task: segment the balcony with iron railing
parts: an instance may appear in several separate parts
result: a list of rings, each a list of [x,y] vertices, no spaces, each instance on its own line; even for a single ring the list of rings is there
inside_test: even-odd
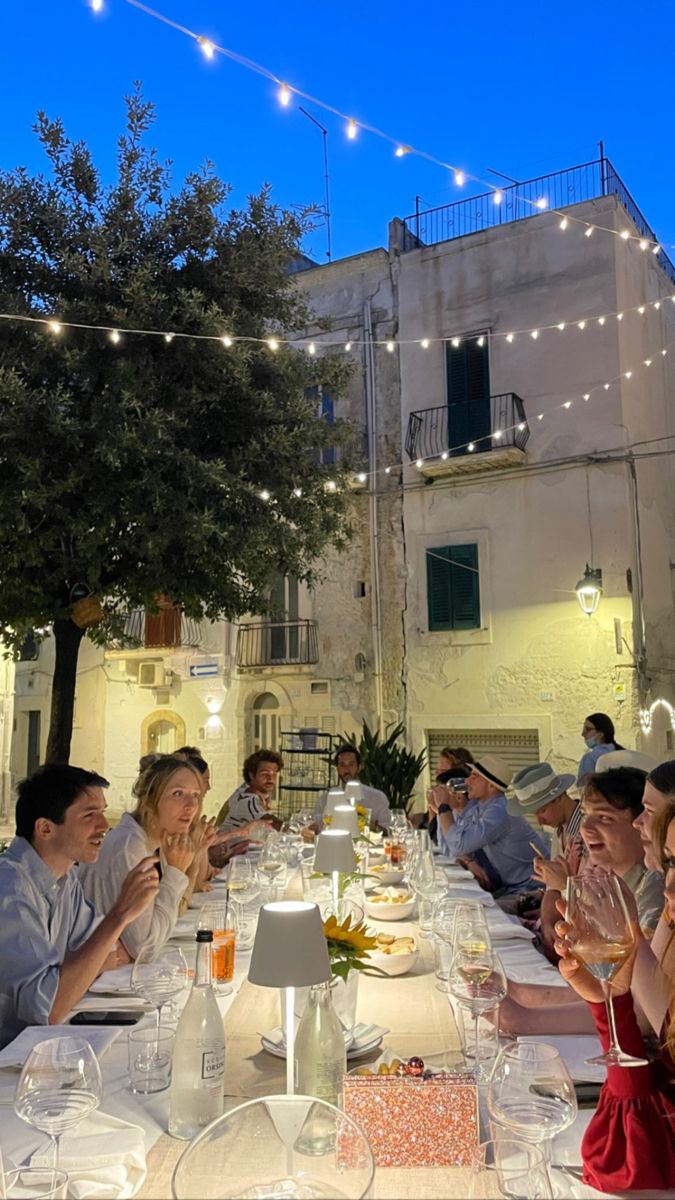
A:
[[[603,156],[598,159],[551,174],[499,187],[500,203],[495,203],[496,191],[492,191],[439,207],[422,209],[420,205],[421,196],[416,198],[416,211],[403,221],[407,235],[401,248],[405,252],[415,248],[457,238],[540,214],[539,200],[546,210],[560,210],[572,205],[610,195],[616,196],[633,222],[640,236],[657,246],[658,239],[609,159]],[[675,284],[675,266],[662,247],[654,257],[671,282]]]
[[[468,401],[419,410],[410,414],[404,448],[411,461],[418,462],[421,473],[429,477],[475,472],[487,468],[517,464],[524,459],[530,431],[522,399],[514,393],[505,393],[478,400]]]
[[[237,634],[236,663],[239,670],[246,670],[284,666],[302,666],[315,664],[319,661],[318,628],[316,622],[309,620],[296,620],[279,622],[262,622],[239,625]]]
[[[200,648],[202,639],[199,622],[186,616],[179,606],[162,608],[155,615],[142,609],[131,610],[125,614],[119,614],[124,618],[123,635],[115,641],[111,648],[115,652],[127,651],[138,653],[148,649],[165,650],[180,648]]]

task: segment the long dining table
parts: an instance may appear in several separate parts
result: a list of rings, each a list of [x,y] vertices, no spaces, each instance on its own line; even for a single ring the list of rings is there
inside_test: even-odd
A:
[[[457,1018],[447,994],[438,989],[433,946],[414,921],[384,922],[368,921],[376,930],[415,937],[419,954],[409,973],[392,978],[359,975],[357,1021],[385,1027],[382,1044],[357,1065],[373,1064],[385,1049],[403,1059],[418,1055],[434,1068],[460,1068],[464,1062]],[[277,990],[253,986],[247,979],[250,951],[237,954],[232,994],[220,999],[226,1037],[225,1108],[230,1109],[246,1100],[285,1091],[285,1061],[262,1049],[261,1034],[280,1025],[280,996]],[[104,1093],[102,1111],[141,1127],[145,1136],[147,1175],[136,1195],[143,1200],[170,1198],[173,1169],[187,1145],[168,1136],[168,1091],[145,1097],[132,1093],[128,1082],[127,1039],[124,1030],[101,1060]],[[376,1169],[372,1194],[377,1200],[415,1198],[462,1198],[468,1196],[469,1168],[430,1167],[413,1169]],[[512,960],[522,981],[561,984],[559,973],[538,954],[522,924],[492,905],[486,911],[496,950],[503,953],[507,975]],[[11,1111],[11,1094],[16,1082],[9,1071],[0,1071],[0,1102],[2,1109],[2,1149],[17,1163],[28,1160],[45,1138],[22,1124]],[[571,1168],[580,1166],[580,1141],[591,1110],[581,1110],[575,1124],[554,1141],[554,1161],[566,1162]],[[555,1195],[594,1198],[601,1194],[580,1184],[574,1175],[559,1175]],[[461,878],[457,898],[480,897],[478,886],[469,874]],[[292,873],[285,895],[291,899],[301,896],[300,871]],[[86,995],[80,1004],[80,1009],[103,1004],[103,997]],[[450,891],[458,882],[457,868],[448,867]],[[108,1007],[124,1007],[126,1001],[109,999]],[[142,1019],[155,1020],[150,1012]]]

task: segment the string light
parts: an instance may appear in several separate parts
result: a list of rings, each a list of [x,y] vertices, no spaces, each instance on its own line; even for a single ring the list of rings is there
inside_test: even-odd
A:
[[[337,484],[334,480],[330,479],[326,481],[325,488],[327,492],[333,493],[337,491]]]
[[[639,242],[639,247],[641,251],[647,251],[649,243],[646,238],[641,238]]]
[[[164,339],[167,344],[171,343],[174,337],[174,333],[165,333],[164,335]]]
[[[292,493],[294,497],[299,498],[303,495],[302,490],[300,487],[295,487]]]
[[[600,326],[604,326],[606,319],[604,316],[602,316],[598,318],[598,323]]]
[[[455,349],[459,347],[461,343],[461,339],[458,337],[454,337],[450,340],[452,345]]]
[[[220,340],[225,348],[230,348],[233,343],[233,339],[228,335],[223,335]]]
[[[347,341],[345,345],[345,352],[349,353],[352,349],[352,345],[351,341]]]
[[[260,493],[259,492],[260,499],[266,502],[270,500],[271,496],[270,492],[266,489],[262,489]]]
[[[625,241],[629,240],[631,236],[630,231],[626,229],[623,229],[620,234],[620,238]]]
[[[569,222],[566,216],[562,218],[559,224],[559,228],[564,231],[568,228]]]
[[[358,473],[357,478],[358,482],[364,484],[367,480],[367,473],[363,472],[359,472],[361,473]]]
[[[203,37],[198,37],[197,42],[205,57],[210,60],[214,58],[215,52],[215,46],[211,41]]]
[[[640,305],[637,310],[640,315],[644,315],[646,308],[644,305]]]
[[[97,13],[103,11],[103,0],[90,0],[90,6],[93,12]]]
[[[280,344],[277,338],[272,337],[267,339],[267,345],[270,350],[274,352],[278,351]]]
[[[388,352],[393,353],[395,350],[395,342],[389,339],[386,343],[386,348]]]
[[[120,333],[116,330],[112,330],[109,335],[110,340],[113,344],[117,345],[121,341],[121,337]]]
[[[415,463],[416,469],[421,470],[424,464],[424,460],[422,458],[418,458]]]
[[[310,356],[314,356],[316,353],[316,346],[314,342],[310,342],[307,348]]]
[[[590,393],[585,393],[583,396],[583,400],[587,402],[588,401],[590,400]]]
[[[506,339],[507,343],[512,344],[514,340],[515,335],[511,332],[506,335]]]
[[[563,403],[563,408],[565,409],[569,409],[572,405],[572,401],[569,400]]]
[[[401,158],[407,154],[411,152],[411,147],[406,145],[400,145],[396,146],[395,155],[396,157]]]
[[[538,329],[535,329],[531,330],[530,335],[533,340],[537,340],[539,337],[539,331]]]
[[[652,254],[656,255],[657,254],[658,254],[661,249],[661,247],[659,243],[655,243],[652,247]]]
[[[495,205],[501,204],[503,199],[503,194],[500,189],[496,189],[493,196],[493,201]]]
[[[548,200],[544,197],[539,197],[535,202],[535,207],[541,210],[545,210],[548,206]]]
[[[430,344],[429,339],[425,338],[421,340],[420,345],[422,349],[428,349]]]
[[[566,327],[566,323],[565,322],[562,322],[558,323],[557,327],[560,332],[564,331]]]
[[[589,225],[584,234],[585,237],[589,238],[592,236],[595,227],[593,225]]]
[[[650,367],[652,364],[652,360],[650,359],[644,359],[643,362],[645,366]]]
[[[286,83],[281,83],[278,92],[278,98],[282,107],[287,107],[290,105],[292,96],[291,90]]]
[[[473,442],[469,442],[467,446],[467,450],[470,452],[474,452],[475,450],[475,445]]]
[[[580,331],[584,331],[586,327],[586,321],[584,320],[580,320],[577,324],[578,328]]]
[[[443,461],[447,461],[449,457],[449,452],[447,451],[443,451],[440,456]]]
[[[458,187],[462,187],[466,181],[466,177],[464,173],[461,169],[456,169],[454,172],[454,182]]]
[[[356,139],[358,131],[358,127],[356,122],[352,119],[350,119],[347,124],[346,132],[349,139],[352,140]]]
[[[477,342],[477,346],[481,348],[484,346],[485,340],[484,335],[483,337],[482,335],[478,337]]]
[[[624,374],[626,379],[629,380],[632,376],[632,371],[626,371]]]
[[[618,321],[622,321],[624,317],[624,313],[619,311],[616,315],[617,322]]]
[[[60,322],[51,319],[48,323],[48,328],[53,334],[58,335],[62,332],[63,327]]]

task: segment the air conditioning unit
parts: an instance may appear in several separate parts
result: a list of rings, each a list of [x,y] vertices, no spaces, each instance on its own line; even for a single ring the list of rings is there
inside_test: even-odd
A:
[[[140,663],[138,671],[138,686],[148,688],[160,688],[166,686],[166,677],[167,673],[162,660],[148,660]]]

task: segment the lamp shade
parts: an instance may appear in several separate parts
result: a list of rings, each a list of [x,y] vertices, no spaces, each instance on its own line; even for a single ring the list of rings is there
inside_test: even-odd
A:
[[[346,803],[345,794],[341,789],[334,788],[336,789],[330,789],[327,795],[327,799],[325,809],[325,815],[333,815],[335,808],[339,805],[343,805]]]
[[[579,580],[575,586],[578,601],[583,612],[587,615],[593,615],[597,610],[603,593],[602,578],[602,571],[598,568],[591,568],[587,563],[583,578]]]
[[[362,801],[362,788],[360,782],[356,780],[351,780],[346,783],[344,788],[345,802],[354,807]]]
[[[248,975],[249,981],[260,986],[280,988],[287,987],[302,987],[328,981],[331,977],[331,967],[320,913],[318,905],[299,901],[279,901],[261,906]]]
[[[353,847],[352,837],[348,829],[332,829],[322,832],[317,836],[314,864],[315,871],[326,874],[336,871],[344,873],[352,872],[356,869],[357,863]]]
[[[354,837],[358,836],[360,832],[357,811],[348,804],[335,807],[333,814],[332,828],[339,830],[346,830]]]

